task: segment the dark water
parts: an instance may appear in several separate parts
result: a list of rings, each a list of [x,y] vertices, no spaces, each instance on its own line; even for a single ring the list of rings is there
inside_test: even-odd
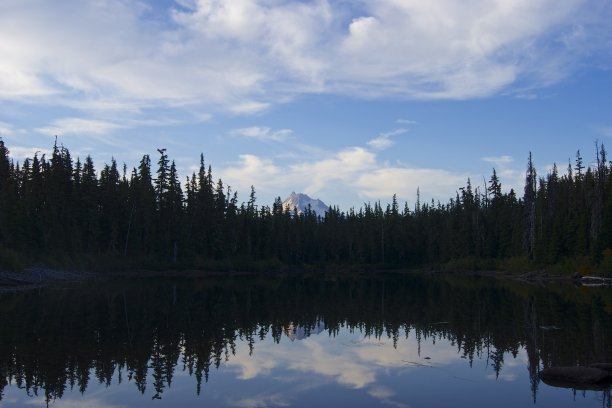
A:
[[[585,391],[551,387],[539,381],[537,373],[542,367],[612,361],[612,290],[561,285],[542,287],[478,278],[422,278],[414,276],[389,275],[370,277],[320,277],[262,278],[252,277],[98,282],[67,289],[50,289],[0,295],[0,387],[2,407],[25,406],[86,407],[107,408],[148,406],[313,407],[340,406],[451,407],[611,407],[610,391]]]

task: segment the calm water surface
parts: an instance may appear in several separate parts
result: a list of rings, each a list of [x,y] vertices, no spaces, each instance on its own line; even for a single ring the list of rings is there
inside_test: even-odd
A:
[[[552,285],[542,287],[478,278],[425,278],[398,274],[370,277],[311,276],[276,278],[243,277],[194,279],[134,280],[90,283],[71,288],[39,290],[0,295],[0,407],[35,406],[74,407],[280,407],[347,406],[354,407],[491,407],[612,407],[609,390],[587,391],[551,387],[539,381],[537,373],[544,367],[612,361],[612,294],[610,289]]]

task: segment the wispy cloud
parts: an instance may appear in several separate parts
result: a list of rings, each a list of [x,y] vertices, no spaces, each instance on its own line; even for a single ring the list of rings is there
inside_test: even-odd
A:
[[[490,163],[498,167],[504,167],[514,162],[514,158],[508,155],[503,155],[501,156],[495,156],[483,157],[482,160],[486,162]]]
[[[229,110],[234,113],[239,114],[253,114],[261,112],[269,108],[270,103],[262,102],[256,102],[253,101],[249,102],[239,103],[230,107]]]
[[[55,120],[46,126],[34,129],[38,133],[50,136],[66,137],[73,136],[89,138],[94,139],[108,145],[118,146],[119,142],[117,138],[113,137],[111,133],[116,130],[125,127],[116,123],[106,121],[89,119],[75,118],[63,118]]]
[[[377,150],[382,150],[386,149],[390,147],[394,144],[392,137],[400,135],[405,133],[409,130],[401,128],[389,132],[385,132],[380,134],[375,138],[370,140],[367,144],[371,147]]]
[[[536,100],[539,98],[538,94],[532,92],[530,93],[525,93],[519,92],[521,93],[515,93],[514,96],[515,98],[525,100]]]
[[[39,133],[53,136],[58,135],[58,136],[77,135],[86,136],[93,135],[97,136],[107,134],[122,127],[118,124],[104,121],[78,118],[62,118],[54,121],[47,126],[35,129]]]
[[[418,123],[418,122],[413,120],[407,119],[396,119],[395,123],[403,125],[414,125]]]
[[[598,129],[598,133],[607,138],[611,138],[612,140],[612,126],[603,126],[605,127],[601,127]]]
[[[18,140],[23,137],[27,133],[26,129],[16,127],[9,123],[0,121],[0,137],[7,139],[16,139]]]
[[[292,136],[293,132],[291,129],[287,129],[273,130],[268,127],[258,127],[254,126],[254,127],[241,128],[232,130],[230,133],[234,136],[255,139],[263,141],[271,141],[280,142],[288,140]]]
[[[10,136],[14,135],[15,131],[15,130],[11,124],[4,122],[0,122],[0,137],[3,136]]]

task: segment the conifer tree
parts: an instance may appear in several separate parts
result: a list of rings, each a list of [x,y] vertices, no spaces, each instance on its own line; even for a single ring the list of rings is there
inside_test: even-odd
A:
[[[525,184],[524,195],[523,199],[526,211],[525,234],[525,244],[529,257],[533,258],[535,249],[536,231],[536,191],[537,177],[535,168],[533,164],[531,151],[530,153],[528,161]]]

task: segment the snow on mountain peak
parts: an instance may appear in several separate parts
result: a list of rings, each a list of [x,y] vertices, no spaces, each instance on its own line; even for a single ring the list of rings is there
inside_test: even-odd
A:
[[[292,192],[290,196],[283,202],[283,208],[286,210],[293,211],[294,208],[297,208],[298,213],[304,213],[310,204],[311,210],[320,216],[324,216],[326,211],[328,211],[329,207],[319,199],[313,199],[305,194]]]

